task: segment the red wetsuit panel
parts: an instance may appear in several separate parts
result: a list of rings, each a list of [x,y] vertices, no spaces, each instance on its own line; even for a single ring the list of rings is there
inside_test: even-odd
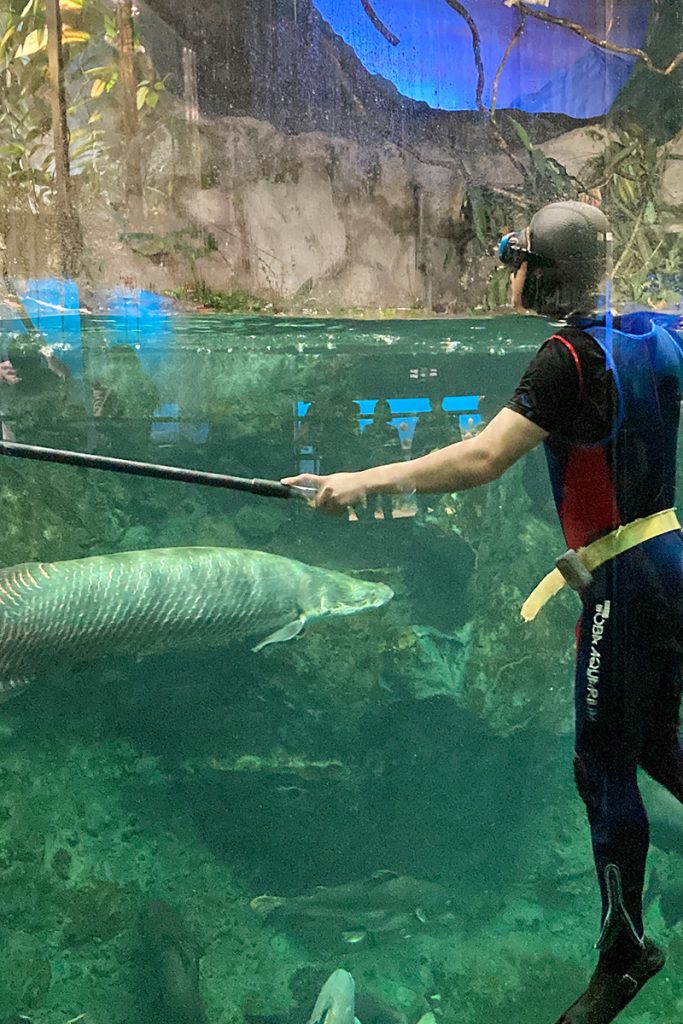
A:
[[[618,527],[620,523],[619,511],[606,451],[604,447],[582,448],[570,448],[563,475],[563,496],[558,508],[562,529],[569,547],[574,548],[582,547],[591,540]]]

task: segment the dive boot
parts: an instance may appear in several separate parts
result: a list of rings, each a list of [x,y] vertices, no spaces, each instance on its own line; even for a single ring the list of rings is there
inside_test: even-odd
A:
[[[604,879],[608,902],[607,912],[597,947],[600,951],[599,961],[586,990],[580,997],[559,1019],[555,1024],[610,1024],[635,997],[648,980],[660,971],[665,962],[665,954],[655,943],[639,934],[627,910],[619,867],[610,863],[605,870]]]
[[[665,953],[653,942],[645,937],[642,948],[632,945],[628,952],[615,956],[616,951],[611,949],[606,953],[601,954],[598,964],[586,990],[576,1002],[562,1014],[556,1024],[609,1024],[635,997],[648,980],[660,971],[665,962]]]

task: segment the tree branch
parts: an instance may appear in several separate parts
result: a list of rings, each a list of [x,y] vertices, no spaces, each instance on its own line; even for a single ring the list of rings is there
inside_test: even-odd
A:
[[[464,19],[468,26],[471,32],[474,58],[478,76],[476,94],[476,101],[477,109],[482,113],[487,113],[483,100],[485,73],[481,53],[481,38],[476,24],[467,10],[459,0],[446,0],[446,3]]]
[[[593,35],[579,24],[530,7],[524,0],[505,0],[505,5],[517,7],[519,11],[538,20],[568,29],[587,41],[599,48],[611,52],[632,56],[641,60],[651,72],[667,77],[683,63],[683,50],[674,58],[666,68],[661,68],[655,65],[647,53],[640,49],[620,46]]]
[[[361,0],[361,4],[373,25],[377,30],[391,45],[396,46],[400,43],[400,39],[391,32],[380,19],[371,5],[370,0]]]
[[[492,88],[492,94],[490,112],[490,118],[494,118],[497,102],[499,82],[506,63],[512,51],[520,39],[524,31],[526,22],[526,16],[524,12],[519,10],[519,23],[511,38],[495,73]]]
[[[517,170],[525,178],[527,171],[525,165],[515,156],[498,126],[495,115],[499,82],[506,63],[512,51],[524,32],[526,17],[523,11],[519,11],[519,23],[509,42],[497,69],[493,81],[491,103],[489,114],[489,118],[491,126],[498,139],[499,144]]]

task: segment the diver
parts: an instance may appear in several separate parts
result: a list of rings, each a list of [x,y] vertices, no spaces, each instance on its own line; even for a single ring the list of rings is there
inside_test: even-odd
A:
[[[74,414],[74,408],[68,398],[70,380],[67,366],[56,357],[41,335],[35,332],[29,334],[13,334],[4,353],[5,357],[0,363],[0,382],[19,386],[13,387],[11,395],[3,402],[0,414],[2,440],[15,441],[15,425],[18,421],[24,431],[34,436],[37,429],[54,428],[55,422],[65,420]]]
[[[10,385],[16,385],[20,380],[15,368],[9,358],[3,358],[0,362],[0,383],[4,383]],[[0,438],[4,441],[14,441],[15,437],[10,423],[6,420],[5,415],[0,405]]]
[[[413,461],[331,476],[289,478],[284,482],[316,486],[315,506],[334,514],[377,493],[458,491],[491,482],[543,440],[557,511],[569,549],[523,607],[527,621],[566,581],[579,593],[583,606],[577,629],[575,779],[587,811],[602,902],[598,963],[585,991],[556,1024],[609,1024],[666,962],[663,951],[643,933],[642,894],[649,835],[648,820],[636,779],[639,766],[683,803],[683,750],[679,736],[683,639],[683,539],[674,510],[677,433],[683,376],[683,356],[676,318],[644,311],[613,319],[607,301],[603,315],[598,313],[598,288],[608,263],[611,236],[608,221],[597,207],[571,201],[550,203],[537,212],[526,229],[503,237],[499,257],[511,270],[512,305],[520,312],[532,311],[556,321],[556,330],[533,357],[510,401],[479,434]]]
[[[97,378],[92,384],[92,402],[93,414],[98,420],[100,431],[100,444],[118,452],[132,449],[136,452],[145,452],[150,439],[150,431],[155,410],[159,407],[160,396],[154,381],[142,368],[138,354],[130,344],[111,345],[105,352],[103,363]]]

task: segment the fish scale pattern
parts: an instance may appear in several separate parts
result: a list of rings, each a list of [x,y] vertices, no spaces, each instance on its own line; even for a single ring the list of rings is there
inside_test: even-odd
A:
[[[285,558],[260,552],[215,548],[173,548],[105,555],[59,563],[28,563],[0,571],[0,684],[10,691],[23,684],[40,669],[64,660],[88,660],[109,654],[149,654],[216,647],[251,636],[264,637],[305,613],[298,602],[302,575],[325,572]]]

